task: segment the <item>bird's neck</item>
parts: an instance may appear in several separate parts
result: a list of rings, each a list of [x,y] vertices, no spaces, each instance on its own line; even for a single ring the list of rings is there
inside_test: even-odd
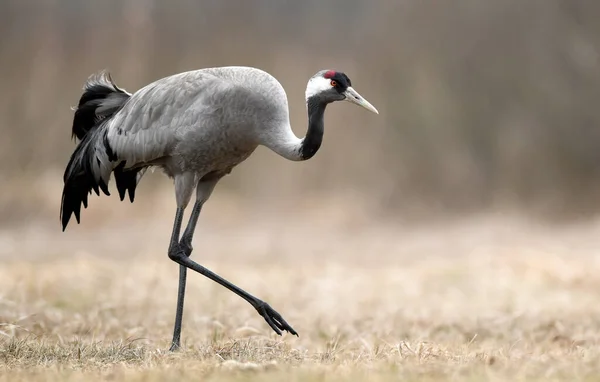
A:
[[[304,138],[299,138],[293,133],[287,117],[285,123],[275,125],[273,130],[269,129],[264,131],[268,133],[263,137],[262,144],[268,147],[275,152],[288,160],[297,161],[303,161],[312,158],[320,148],[322,142],[324,131],[324,115],[326,104],[322,102],[316,97],[312,97],[307,100],[308,124],[308,128]]]
[[[299,152],[302,160],[306,160],[312,158],[319,149],[322,143],[324,132],[324,114],[326,106],[326,103],[321,102],[316,97],[312,97],[307,100],[308,122],[308,127],[306,135],[302,140]]]

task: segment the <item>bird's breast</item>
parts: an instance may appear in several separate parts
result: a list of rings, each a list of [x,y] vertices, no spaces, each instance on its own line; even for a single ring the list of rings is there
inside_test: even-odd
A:
[[[183,136],[177,145],[174,150],[173,157],[180,166],[182,171],[189,171],[198,173],[221,172],[228,173],[233,168],[245,160],[251,155],[258,145],[252,138],[244,134],[243,128],[239,126],[223,126],[220,128],[207,128],[202,131],[194,131]]]

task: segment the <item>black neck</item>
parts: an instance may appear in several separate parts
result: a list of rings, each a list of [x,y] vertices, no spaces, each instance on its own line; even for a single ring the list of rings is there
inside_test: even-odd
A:
[[[324,113],[327,104],[323,102],[317,97],[312,97],[307,100],[308,112],[308,129],[306,135],[303,140],[300,151],[303,161],[312,158],[320,148],[323,139],[324,129]]]

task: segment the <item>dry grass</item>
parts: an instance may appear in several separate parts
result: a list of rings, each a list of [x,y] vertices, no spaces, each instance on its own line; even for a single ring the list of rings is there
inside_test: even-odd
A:
[[[404,227],[348,228],[312,226],[290,228],[258,226],[244,229],[202,226],[195,242],[195,259],[269,302],[295,327],[301,337],[275,336],[247,303],[198,275],[190,275],[183,330],[184,351],[174,354],[167,352],[174,315],[177,269],[165,256],[168,218],[122,227],[87,231],[81,226],[63,234],[40,227],[0,232],[0,381],[164,381],[168,380],[349,381],[544,380],[600,380],[600,259],[594,255],[600,240],[598,225],[564,228],[541,228],[510,220],[490,219],[410,229]]]

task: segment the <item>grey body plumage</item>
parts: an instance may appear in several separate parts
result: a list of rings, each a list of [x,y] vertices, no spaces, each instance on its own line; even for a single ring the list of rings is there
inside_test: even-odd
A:
[[[287,98],[279,82],[263,71],[251,68],[228,67],[205,69],[181,73],[158,80],[142,88],[129,97],[112,117],[103,122],[98,128],[106,134],[106,141],[94,139],[96,160],[92,167],[93,175],[107,184],[113,170],[121,161],[125,162],[123,169],[159,166],[171,177],[185,176],[194,178],[193,182],[185,182],[188,187],[177,189],[180,207],[185,207],[199,179],[207,174],[224,175],[244,160],[261,144],[270,145],[269,137],[278,136],[293,140],[291,129],[285,131],[285,122],[289,121],[287,113]],[[109,78],[102,76],[91,79],[96,84],[110,84]],[[105,143],[118,160],[109,160]],[[106,108],[106,99],[98,109]]]
[[[193,269],[233,291],[252,304],[278,335],[284,330],[297,334],[269,305],[228,282],[190,259],[192,238],[201,209],[220,179],[252,154],[259,144],[290,160],[299,161],[311,158],[320,147],[324,128],[323,116],[327,104],[344,99],[377,113],[376,109],[354,90],[345,74],[333,71],[320,71],[308,81],[306,96],[309,124],[306,136],[302,139],[295,136],[290,125],[287,96],[281,84],[271,75],[259,69],[247,67],[220,67],[196,70],[177,74],[157,80],[132,94],[116,86],[106,73],[93,76],[87,82],[74,116],[73,133],[80,141],[71,157],[64,174],[64,186],[61,207],[61,219],[64,231],[73,213],[79,224],[81,203],[87,208],[88,195],[93,190],[99,195],[100,189],[109,196],[108,185],[112,173],[122,201],[127,193],[133,203],[136,187],[148,167],[157,166],[174,179],[177,210],[168,256],[181,265],[176,319],[172,349],[179,348],[184,293],[187,268]],[[195,189],[196,199],[189,222],[183,234],[179,234],[184,210],[188,204]]]

